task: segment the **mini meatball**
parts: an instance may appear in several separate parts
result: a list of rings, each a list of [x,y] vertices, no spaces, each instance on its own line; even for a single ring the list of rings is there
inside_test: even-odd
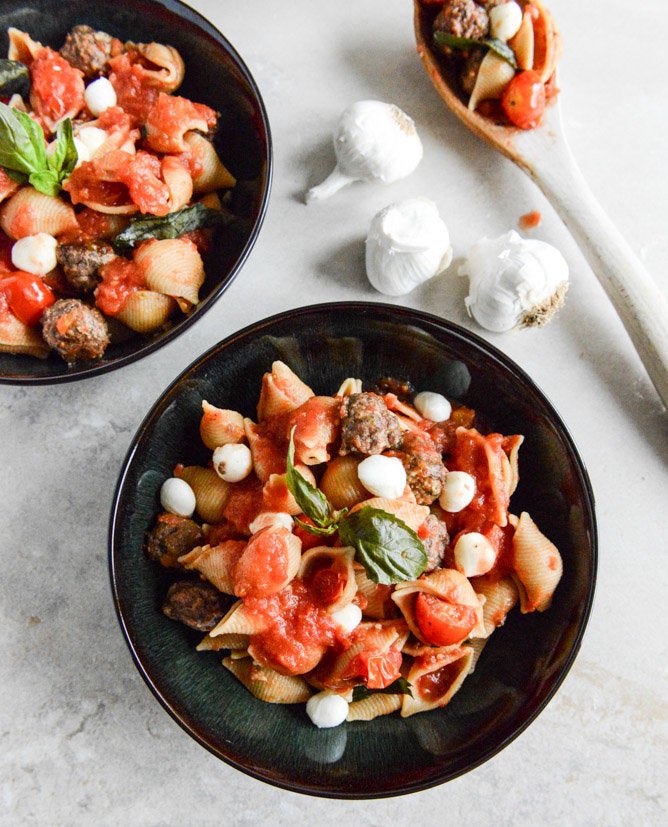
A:
[[[419,529],[418,535],[422,542],[426,552],[428,561],[427,565],[426,572],[432,571],[443,563],[448,545],[450,540],[448,531],[445,523],[433,514],[430,514]]]
[[[183,580],[173,583],[169,588],[162,606],[162,611],[166,616],[201,632],[207,632],[214,628],[227,611],[227,601],[224,595],[208,582]]]
[[[342,420],[340,454],[343,455],[354,452],[369,455],[379,454],[399,444],[401,433],[397,417],[389,411],[381,396],[368,392],[345,396],[340,407]]]
[[[434,20],[433,30],[445,32],[460,37],[474,39],[480,39],[486,36],[489,30],[489,17],[485,8],[473,0],[448,0]]]
[[[203,533],[199,525],[191,519],[168,513],[164,513],[159,516],[153,529],[148,535],[145,548],[148,556],[168,568],[178,567],[178,558],[184,555],[203,542]]]
[[[44,311],[42,318],[42,335],[47,344],[52,348],[68,363],[99,358],[103,355],[109,342],[109,335],[105,317],[97,310],[76,299],[60,299]]]
[[[430,437],[427,433],[410,431],[403,436],[399,450],[390,453],[400,458],[405,469],[407,483],[419,504],[430,504],[436,500],[441,492],[444,478],[446,473],[441,454]]]
[[[109,59],[120,51],[121,43],[104,32],[96,31],[88,25],[77,25],[68,33],[64,44],[60,50],[60,55],[73,66],[81,71],[86,79],[92,79],[108,73],[109,67]]]
[[[57,261],[70,288],[77,293],[90,293],[96,288],[100,280],[99,271],[101,266],[116,257],[112,247],[106,243],[92,242],[87,244],[59,244],[56,250]]]

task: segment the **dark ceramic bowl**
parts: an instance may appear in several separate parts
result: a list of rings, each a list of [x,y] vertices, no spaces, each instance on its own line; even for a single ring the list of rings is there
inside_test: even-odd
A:
[[[504,355],[465,330],[427,314],[383,304],[337,303],[299,309],[254,324],[213,347],[171,384],[146,417],[127,455],[115,496],[110,525],[110,572],[117,615],[139,671],[159,701],[186,731],[219,758],[251,776],[294,791],[333,798],[371,798],[409,793],[448,781],[491,758],[529,725],[553,696],[576,656],[592,604],[596,570],[596,532],[593,497],[585,468],[561,419],[532,381]],[[318,393],[330,394],[350,375],[371,383],[387,374],[459,400],[483,413],[495,430],[527,437],[520,452],[520,483],[511,503],[514,513],[526,508],[563,554],[564,575],[548,612],[522,616],[516,609],[492,636],[472,674],[447,708],[402,719],[396,714],[367,722],[354,722],[318,731],[309,721],[302,706],[278,706],[256,700],[220,663],[221,655],[194,651],[201,635],[163,616],[159,608],[168,584],[167,572],[142,553],[143,538],[159,511],[159,487],[178,461],[206,462],[211,454],[201,447],[198,431],[202,400],[254,417],[262,375],[276,358],[285,362]]]
[[[222,160],[238,180],[231,207],[238,219],[229,231],[219,234],[206,263],[206,279],[200,290],[201,301],[190,315],[178,317],[167,330],[143,336],[136,334],[126,340],[110,344],[102,360],[78,363],[70,367],[55,353],[44,360],[34,357],[0,353],[0,383],[21,384],[43,384],[76,380],[119,368],[153,352],[185,331],[213,306],[238,273],[256,241],[268,203],[272,168],[271,138],[267,116],[259,90],[248,69],[232,45],[206,19],[178,0],[114,0],[106,3],[87,0],[30,0],[22,4],[11,0],[0,0],[0,55],[6,56],[8,43],[6,31],[10,25],[27,32],[35,39],[58,50],[67,32],[76,24],[84,23],[124,40],[165,43],[174,46],[184,58],[186,72],[183,84],[176,93],[208,105],[221,113],[216,145]]]

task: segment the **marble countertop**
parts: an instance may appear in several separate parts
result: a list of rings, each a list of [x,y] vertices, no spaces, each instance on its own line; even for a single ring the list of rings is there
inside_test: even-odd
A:
[[[321,0],[194,0],[191,4],[221,30],[243,56],[263,93],[273,132],[275,161],[273,189],[264,228],[243,270],[218,304],[185,335],[141,362],[104,376],[62,386],[0,388],[0,824],[42,825],[337,824],[353,819],[362,826],[401,823],[496,825],[657,825],[666,821],[666,626],[661,606],[666,595],[668,418],[612,306],[565,228],[539,190],[519,169],[465,131],[441,104],[415,52],[410,0],[361,0],[336,4]],[[449,228],[456,262],[447,274],[392,302],[430,311],[474,331],[508,354],[535,380],[565,420],[588,468],[596,497],[600,548],[597,594],[580,654],[554,699],[528,730],[485,765],[443,786],[397,799],[359,802],[316,799],[275,789],[232,769],[193,742],[159,706],[135,669],[116,620],[107,574],[107,525],[114,485],[127,447],[144,415],[168,383],[208,346],[260,318],[307,303],[336,300],[389,301],[370,286],[364,274],[363,243],[372,216],[387,203],[417,194],[434,200]],[[551,0],[565,42],[560,77],[564,123],[573,153],[600,203],[663,290],[668,292],[668,122],[661,32],[668,24],[665,1],[595,3]],[[543,221],[530,234],[557,246],[568,260],[572,282],[564,308],[544,330],[489,334],[467,317],[455,265],[473,241],[515,228],[521,214],[538,209]],[[353,185],[325,202],[305,206],[302,195],[334,166],[330,135],[342,108],[365,97],[394,102],[414,118],[426,153],[413,175],[393,185]]]

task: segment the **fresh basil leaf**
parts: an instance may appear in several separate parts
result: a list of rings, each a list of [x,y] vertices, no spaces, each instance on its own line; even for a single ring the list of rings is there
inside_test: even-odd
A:
[[[53,196],[57,196],[61,188],[57,173],[49,169],[38,172],[32,173],[28,176],[28,181],[34,188],[47,195]]]
[[[296,517],[293,520],[302,528],[313,535],[320,536],[330,536],[337,531],[337,527],[335,523],[325,527],[322,527],[305,522]]]
[[[476,39],[457,36],[447,32],[439,31],[434,33],[434,40],[437,45],[444,45],[454,49],[463,50],[468,50],[475,47],[482,47],[491,50],[510,64],[513,68],[517,69],[517,64],[515,55],[511,47],[505,42],[497,38],[490,38]]]
[[[160,239],[178,238],[189,232],[199,229],[228,224],[234,220],[234,216],[228,213],[207,207],[200,202],[164,216],[155,216],[143,215],[132,220],[126,229],[116,236],[112,243],[116,254],[122,254],[127,253],[139,242],[153,238]]]
[[[45,141],[39,125],[34,122],[26,114],[13,109],[4,103],[0,103],[0,166],[10,170],[28,175],[33,172],[39,172],[45,166],[39,164],[40,152],[40,146],[45,159]],[[33,137],[35,133],[33,125],[37,127],[40,131],[41,144],[37,148],[33,144]]]
[[[30,76],[28,67],[23,62],[7,59],[0,59],[0,95],[4,97],[9,97],[14,94],[18,94],[22,96],[28,95],[30,88]]]
[[[328,529],[335,523],[336,518],[331,505],[324,494],[301,475],[294,466],[294,427],[291,433],[287,457],[286,480],[287,486],[304,514],[310,518],[318,527]],[[304,524],[305,528],[309,529],[308,525]]]
[[[344,545],[353,546],[356,550],[356,558],[364,567],[369,578],[374,582],[388,585],[417,578],[425,570],[427,563],[427,556],[423,545],[416,533],[397,517],[380,509],[364,506],[359,510],[348,514],[340,521],[338,526],[340,539]]]
[[[358,685],[353,688],[352,699],[353,702],[361,701],[374,694],[406,694],[413,698],[411,685],[405,677],[399,677],[385,688],[379,689],[370,689],[362,684]]]
[[[71,120],[67,118],[59,124],[57,128],[55,149],[51,156],[46,159],[49,169],[53,170],[56,174],[59,182],[68,177],[74,168],[78,159],[78,154],[74,140]]]

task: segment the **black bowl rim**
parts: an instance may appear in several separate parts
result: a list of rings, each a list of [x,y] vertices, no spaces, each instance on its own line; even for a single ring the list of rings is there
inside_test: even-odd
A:
[[[578,654],[592,609],[598,569],[598,536],[594,494],[589,475],[572,435],[554,406],[530,376],[509,357],[478,335],[457,324],[423,311],[380,302],[356,301],[337,301],[299,307],[270,316],[248,325],[216,343],[198,357],[175,378],[152,405],[132,439],[121,468],[113,499],[109,522],[108,547],[108,563],[111,589],[117,618],[134,663],[144,681],[161,705],[183,730],[209,752],[233,768],[255,779],[281,789],[320,798],[354,800],[366,800],[396,797],[433,788],[470,772],[498,754],[521,734],[541,713],[556,694],[570,670]],[[177,709],[169,704],[144,667],[132,641],[123,616],[116,580],[115,553],[117,526],[120,521],[118,510],[126,476],[139,443],[187,375],[217,353],[239,340],[252,336],[279,321],[305,319],[312,314],[337,313],[353,312],[360,314],[377,312],[391,314],[398,323],[412,324],[416,322],[435,327],[480,349],[488,357],[508,370],[540,399],[571,453],[585,497],[586,518],[591,540],[591,575],[584,601],[582,618],[568,656],[559,675],[542,701],[510,735],[486,750],[466,767],[444,772],[440,778],[410,782],[393,790],[348,793],[344,790],[324,790],[311,785],[286,782],[268,776],[251,766],[246,766],[227,755],[188,725]]]
[[[18,375],[14,376],[0,375],[0,385],[50,385],[77,381],[104,374],[133,363],[155,352],[179,336],[211,309],[234,280],[245,263],[256,242],[267,212],[273,177],[273,145],[267,110],[258,86],[245,62],[232,44],[209,20],[181,0],[144,0],[153,5],[164,8],[196,25],[223,46],[236,65],[256,99],[258,110],[266,136],[267,155],[266,162],[266,184],[254,226],[226,281],[198,305],[190,315],[181,319],[159,338],[143,345],[131,353],[106,363],[93,363],[79,367],[71,372],[49,376]]]

